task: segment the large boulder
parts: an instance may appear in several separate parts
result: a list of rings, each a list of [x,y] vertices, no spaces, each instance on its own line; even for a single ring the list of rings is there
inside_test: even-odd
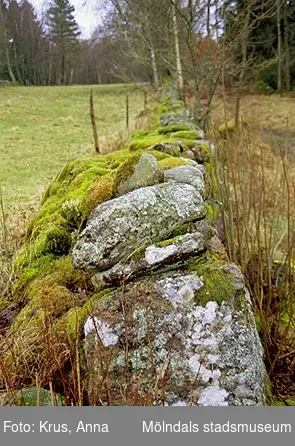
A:
[[[151,243],[167,239],[172,232],[182,224],[203,218],[207,212],[201,195],[192,185],[176,183],[172,182],[138,189],[118,198],[109,201],[97,207],[83,232],[81,233],[73,250],[73,263],[75,267],[91,270],[104,270],[113,266],[118,262],[129,257],[134,251]]]
[[[156,158],[149,153],[143,152],[136,155],[121,165],[117,172],[114,183],[114,187],[116,195],[119,196],[123,195],[140,187],[149,186],[162,182],[164,177],[163,172],[160,168]]]
[[[261,405],[265,404],[265,370],[262,358],[262,349],[252,312],[250,299],[239,270],[235,265],[225,264],[218,267],[220,278],[216,279],[217,272],[212,265],[212,274],[215,274],[215,286],[220,288],[220,296],[211,292],[208,286],[209,276],[199,275],[197,266],[189,265],[181,271],[165,272],[154,277],[146,278],[122,290],[118,290],[101,299],[93,313],[85,323],[85,347],[90,373],[89,391],[92,403],[123,405],[198,405],[202,406]],[[223,289],[220,282],[224,282]]]

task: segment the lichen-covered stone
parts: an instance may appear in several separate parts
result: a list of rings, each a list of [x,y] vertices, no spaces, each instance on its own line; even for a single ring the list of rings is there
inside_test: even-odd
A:
[[[165,179],[170,181],[174,181],[180,183],[190,184],[192,186],[201,193],[203,197],[205,193],[205,188],[204,177],[203,172],[198,167],[188,166],[180,166],[178,167],[172,168],[165,171]]]
[[[113,284],[117,284],[121,282],[122,278],[125,278],[125,282],[129,281],[156,270],[166,268],[170,265],[174,265],[174,268],[189,258],[197,255],[206,249],[206,240],[203,234],[196,232],[175,237],[153,245],[148,246],[140,250],[140,252],[135,252],[128,262],[120,261],[109,270],[95,275],[92,280],[96,288],[100,289]]]
[[[127,159],[119,168],[114,183],[115,195],[120,196],[141,187],[150,186],[162,182],[164,176],[155,157],[148,153],[144,152]]]
[[[102,299],[90,319],[85,323],[85,347],[88,363],[92,365],[90,369],[90,392],[92,401],[107,404],[107,399],[118,405],[128,404],[135,405],[183,405],[218,406],[261,405],[265,404],[265,385],[266,373],[262,358],[262,347],[255,325],[248,293],[241,278],[238,268],[234,267],[227,270],[233,282],[226,299],[219,303],[209,298],[205,306],[199,303],[198,294],[205,285],[203,277],[189,270],[166,273],[138,282],[119,296],[114,291],[112,301]],[[108,370],[107,385],[102,386],[105,366]],[[123,388],[127,391],[124,397],[119,390]],[[126,372],[129,378],[126,384]]]
[[[104,270],[112,267],[119,261],[127,258],[137,249],[144,246],[167,238],[171,232],[181,224],[203,218],[206,213],[203,200],[199,192],[192,185],[175,183],[161,183],[163,184],[138,189],[124,196],[111,200],[97,207],[73,249],[73,263],[75,267],[91,270]]]

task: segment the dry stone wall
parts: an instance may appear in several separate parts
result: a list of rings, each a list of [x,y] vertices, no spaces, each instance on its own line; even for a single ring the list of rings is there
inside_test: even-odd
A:
[[[79,384],[86,392],[85,405],[262,405],[266,403],[266,376],[261,343],[256,329],[250,297],[239,267],[230,263],[214,228],[217,186],[212,159],[214,148],[205,138],[204,132],[195,125],[193,118],[181,103],[166,94],[157,107],[153,125],[148,129],[135,132],[127,148],[107,155],[75,161],[66,165],[46,191],[39,210],[28,226],[24,245],[15,261],[16,278],[11,302],[0,305],[1,339],[1,366],[6,375],[0,376],[0,389],[6,401],[12,401],[4,391],[8,387],[25,392],[31,405],[37,376],[39,385],[47,389],[51,386],[64,395],[60,400],[70,404],[80,404]]]
[[[73,266],[93,272],[93,282],[98,290],[113,288],[100,300],[84,324],[85,348],[89,370],[89,392],[93,402],[101,404],[134,404],[219,406],[236,405],[265,405],[265,389],[266,375],[261,344],[256,328],[249,295],[240,270],[236,265],[229,263],[209,219],[207,210],[212,208],[214,173],[210,160],[212,155],[210,144],[203,139],[203,132],[194,125],[191,115],[178,103],[166,101],[166,110],[159,114],[155,126],[141,136],[133,138],[130,146],[135,150],[145,150],[124,165],[127,172],[116,184],[117,197],[97,206],[73,248]],[[172,154],[176,163],[182,161],[184,165],[168,168],[162,171],[157,160],[150,152],[155,151]],[[155,132],[169,136],[170,140],[155,142]],[[106,369],[107,373],[107,391],[104,385]]]

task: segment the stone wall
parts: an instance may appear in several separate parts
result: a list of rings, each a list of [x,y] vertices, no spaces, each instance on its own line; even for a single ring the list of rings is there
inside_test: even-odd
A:
[[[92,403],[113,404],[216,405],[260,405],[265,403],[265,371],[262,356],[262,350],[251,307],[251,300],[239,268],[228,262],[223,248],[208,218],[207,210],[212,208],[214,172],[211,164],[211,179],[205,166],[210,164],[210,144],[203,139],[203,132],[194,125],[191,115],[178,103],[166,101],[166,110],[161,110],[153,128],[134,137],[130,148],[144,149],[121,166],[122,174],[117,177],[116,197],[95,208],[84,230],[79,236],[73,250],[74,267],[94,272],[93,282],[98,290],[116,287],[98,302],[85,324],[85,347],[90,374],[89,387]],[[150,153],[154,150],[175,155],[174,160],[185,164],[162,170],[156,158]],[[103,385],[107,369],[107,392]],[[156,141],[159,135],[166,135],[162,140]]]
[[[39,211],[28,227],[25,245],[16,260],[17,278],[14,289],[14,300],[7,312],[6,343],[12,345],[2,360],[10,374],[9,380],[19,387],[33,385],[37,372],[42,386],[61,379],[59,374],[70,373],[75,364],[79,345],[79,372],[88,392],[90,404],[116,405],[261,405],[266,403],[265,389],[266,375],[261,344],[256,328],[249,294],[239,267],[230,263],[214,228],[217,186],[212,159],[214,147],[204,138],[204,132],[196,126],[191,115],[180,102],[165,97],[158,105],[153,124],[149,129],[135,132],[127,148],[111,154],[74,162],[66,166],[46,192]]]

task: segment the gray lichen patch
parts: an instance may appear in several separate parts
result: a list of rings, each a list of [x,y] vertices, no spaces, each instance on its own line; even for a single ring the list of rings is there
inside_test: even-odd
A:
[[[167,277],[158,281],[155,285],[155,291],[162,295],[172,303],[172,305],[176,307],[177,305],[187,303],[194,299],[195,291],[199,290],[203,285],[202,277],[198,277],[198,276],[194,274],[188,275],[175,275],[172,277]]]

